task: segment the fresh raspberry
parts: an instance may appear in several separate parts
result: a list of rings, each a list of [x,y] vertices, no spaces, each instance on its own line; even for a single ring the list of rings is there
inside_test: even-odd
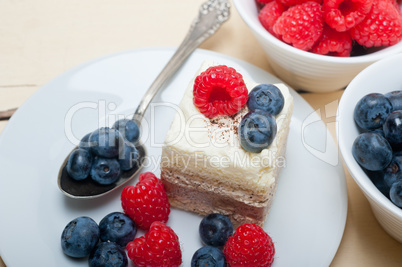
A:
[[[323,15],[321,9],[321,5],[316,2],[311,1],[291,7],[280,16],[274,25],[273,29],[276,34],[281,37],[284,42],[291,44],[295,47],[306,51],[310,50],[314,44],[320,37],[322,33],[324,24]]]
[[[311,51],[311,52],[323,55],[326,55],[342,57],[349,57],[352,50],[352,40],[348,32],[338,32],[327,25],[325,25],[322,35],[318,41],[314,46]]]
[[[322,4],[323,0],[277,0],[280,2],[284,5],[289,7],[292,6],[298,5],[306,2],[311,1],[318,2],[316,3]]]
[[[174,267],[179,266],[182,262],[182,254],[178,237],[174,231],[163,223],[159,222],[155,222],[151,224],[150,229],[144,236],[137,238],[127,244],[126,248],[128,256],[133,262],[136,267]]]
[[[244,82],[242,75],[232,68],[224,65],[217,66],[214,66],[209,68],[196,77],[193,90],[193,102],[200,112],[204,114],[207,118],[212,118],[218,115],[232,115],[238,112],[245,104],[248,98],[248,91]]]
[[[346,31],[350,29],[358,24],[363,21],[367,14],[370,12],[373,0],[324,0],[323,3],[324,19],[328,25],[336,30],[341,32]]]
[[[258,225],[246,223],[238,227],[234,234],[229,238],[224,247],[224,253],[228,264],[232,267],[243,266],[254,267],[268,267],[273,263],[275,251],[274,245],[269,235]]]
[[[368,47],[390,46],[399,42],[402,38],[402,18],[399,10],[395,7],[394,0],[373,0],[372,9],[363,21],[355,27],[350,30],[351,37],[361,45]]]
[[[158,221],[167,223],[170,211],[170,204],[164,188],[160,180],[152,172],[147,172],[139,175],[139,182],[134,186],[127,186],[122,190],[121,199],[122,207],[124,211],[136,224],[139,228],[148,229],[153,222]]]
[[[276,35],[273,31],[273,27],[278,18],[279,18],[286,9],[286,7],[278,1],[273,1],[267,4],[260,10],[258,18],[263,27],[270,33],[274,35],[275,36]]]

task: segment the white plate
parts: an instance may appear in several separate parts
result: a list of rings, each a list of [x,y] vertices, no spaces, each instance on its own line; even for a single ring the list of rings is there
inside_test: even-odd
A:
[[[90,200],[73,200],[63,195],[57,185],[57,176],[60,165],[76,143],[68,140],[71,133],[79,138],[98,127],[98,120],[104,118],[116,119],[115,114],[132,114],[144,92],[173,53],[172,49],[154,48],[130,51],[102,58],[80,66],[63,74],[47,84],[29,99],[15,114],[9,122],[0,137],[0,254],[8,267],[21,266],[87,266],[87,260],[75,260],[63,255],[60,244],[60,236],[63,229],[70,220],[83,215],[89,216],[98,222],[108,213],[121,210],[119,197],[121,189],[101,198]],[[343,234],[347,211],[347,195],[343,166],[338,160],[337,148],[323,123],[315,112],[293,89],[294,108],[287,150],[287,165],[281,174],[276,197],[264,228],[274,240],[276,251],[274,266],[328,266],[334,257]],[[247,63],[220,54],[198,49],[187,61],[169,83],[165,91],[155,98],[154,103],[166,102],[177,104],[189,82],[203,61],[207,59],[234,67],[247,78],[262,83],[280,82],[277,78]],[[201,216],[173,209],[168,223],[178,235],[182,245],[183,255],[183,266],[189,266],[192,255],[201,245],[198,235],[198,227]],[[147,111],[146,118],[155,115],[154,135],[144,129],[143,139],[152,158],[159,159],[162,143],[174,114],[173,109],[154,106],[154,112]],[[157,163],[150,161],[144,171],[154,171],[159,177],[160,171]],[[102,111],[105,102],[107,107]]]

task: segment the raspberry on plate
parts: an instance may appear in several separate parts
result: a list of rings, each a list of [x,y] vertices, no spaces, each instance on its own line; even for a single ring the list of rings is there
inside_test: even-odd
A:
[[[207,69],[195,78],[193,90],[193,102],[200,112],[210,119],[219,115],[232,115],[238,112],[245,104],[248,98],[248,91],[244,82],[242,75],[232,68],[224,65],[217,65],[219,66],[214,66]]]
[[[163,223],[159,222],[155,222],[150,226],[150,230],[143,236],[135,239],[126,245],[128,256],[133,262],[135,266],[140,267],[146,266],[149,267],[172,267],[179,266],[182,262],[182,254],[178,237],[174,231]]]
[[[254,267],[269,267],[273,263],[275,251],[274,245],[270,236],[258,225],[246,223],[238,227],[234,234],[229,238],[224,248],[224,253],[228,264],[232,267],[243,266]]]
[[[311,49],[315,43],[320,37],[323,31],[324,23],[323,15],[321,9],[321,4],[311,1],[291,7],[280,16],[274,25],[273,29],[276,34],[285,42],[292,45],[296,48],[307,51]]]
[[[373,0],[371,11],[368,13],[363,21],[350,30],[351,37],[361,45],[368,47],[390,46],[399,42],[402,38],[402,17],[400,11],[396,7],[393,0]]]
[[[267,31],[275,36],[277,36],[276,35],[273,30],[274,25],[277,20],[287,8],[282,4],[278,1],[272,1],[264,6],[260,11],[258,17],[259,20],[261,24]]]
[[[126,186],[123,190],[121,196],[122,207],[124,211],[136,224],[140,229],[148,229],[154,221],[158,221],[167,223],[170,212],[170,204],[166,193],[164,187],[159,179],[151,172],[147,172],[139,175],[139,182],[134,186]]]
[[[373,0],[324,0],[323,5],[324,17],[327,24],[331,27],[337,31],[342,32],[346,31],[350,29],[358,24],[363,21],[366,15],[370,12]]]
[[[350,56],[352,49],[352,40],[348,32],[339,32],[326,25],[325,24],[322,36],[320,38],[314,46],[311,51],[312,52],[317,54],[335,56],[342,57],[346,57]]]

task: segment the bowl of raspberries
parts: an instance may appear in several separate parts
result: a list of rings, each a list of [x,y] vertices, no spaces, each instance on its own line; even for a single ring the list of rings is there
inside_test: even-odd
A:
[[[398,241],[402,243],[402,76],[399,72],[402,68],[402,53],[377,61],[358,74],[350,83],[344,93],[338,106],[337,131],[339,147],[344,161],[351,175],[368,200],[375,216],[384,229]]]
[[[242,18],[264,50],[274,73],[296,90],[302,90],[312,92],[329,92],[344,89],[358,73],[371,64],[385,57],[402,52],[402,14],[399,0],[234,0],[234,5]]]

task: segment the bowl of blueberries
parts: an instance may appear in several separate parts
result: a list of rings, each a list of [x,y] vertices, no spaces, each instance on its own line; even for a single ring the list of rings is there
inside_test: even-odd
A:
[[[344,161],[351,175],[368,200],[375,216],[386,232],[402,243],[402,77],[401,73],[402,65],[402,54],[385,58],[367,67],[356,76],[347,87],[341,99],[338,107],[337,134],[340,151]]]

